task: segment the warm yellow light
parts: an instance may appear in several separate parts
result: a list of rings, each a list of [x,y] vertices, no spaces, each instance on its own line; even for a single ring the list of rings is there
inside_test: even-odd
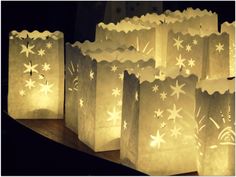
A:
[[[20,54],[25,53],[27,58],[28,58],[30,53],[32,54],[36,54],[31,50],[36,46],[34,45],[26,45],[28,46],[21,44],[22,49],[20,53]]]
[[[24,30],[20,32],[14,31],[11,32],[9,38],[9,76],[8,99],[8,109],[9,115],[16,119],[32,119],[63,118],[64,88],[64,47],[63,34],[59,32],[51,33],[47,31],[41,33],[37,31],[29,32]]]
[[[162,143],[166,143],[165,139],[164,141],[164,136],[165,134],[164,133],[162,134],[159,133],[159,130],[157,130],[157,132],[155,136],[151,135],[150,136],[152,140],[151,141],[150,146],[153,147],[157,147],[157,149],[159,149],[161,144]]]

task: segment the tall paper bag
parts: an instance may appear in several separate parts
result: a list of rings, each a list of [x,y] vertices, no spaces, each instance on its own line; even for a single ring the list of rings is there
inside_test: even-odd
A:
[[[174,78],[167,77],[165,80],[154,79],[153,74],[149,74],[149,78],[145,79],[141,75],[139,80],[134,74],[129,74],[125,71],[124,87],[123,94],[122,124],[121,135],[121,147],[120,151],[121,163],[150,175],[171,175],[196,171],[196,149],[194,143],[194,127],[197,125],[194,119],[195,93],[195,87],[197,79],[194,75],[188,77],[178,76]],[[154,71],[149,72],[153,73]]]
[[[195,116],[197,123],[196,136],[195,134],[198,152],[197,155],[197,159],[198,171],[199,175],[235,175],[235,101],[234,80],[219,79],[217,80],[205,80],[201,81],[198,85],[199,88],[196,91],[196,101]]]
[[[8,111],[9,115],[16,119],[59,119],[63,118],[64,90],[64,40],[63,33],[57,31],[52,33],[48,31],[40,32],[37,31],[29,32],[25,30],[20,32],[14,31],[11,32],[9,38],[9,75],[8,98]]]

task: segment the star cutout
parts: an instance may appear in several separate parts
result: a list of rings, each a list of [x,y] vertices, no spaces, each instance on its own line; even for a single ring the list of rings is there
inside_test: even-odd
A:
[[[44,79],[44,75],[42,74],[40,74],[39,77],[40,80]]]
[[[167,97],[167,93],[163,91],[164,92],[160,93],[160,98],[164,101]]]
[[[26,87],[28,87],[30,89],[33,87],[35,87],[34,83],[35,85],[35,81],[32,81],[31,78],[28,80],[26,80],[25,88]]]
[[[186,45],[186,51],[190,52],[192,49],[190,45],[188,45],[190,44]]]
[[[188,69],[186,69],[185,72],[188,76],[190,74],[190,70]]]
[[[179,113],[182,109],[183,108],[177,109],[176,110],[176,106],[174,103],[172,111],[171,109],[167,109],[167,110],[170,114],[168,118],[168,120],[174,119],[173,120],[175,124],[176,117],[177,118],[179,118],[177,117],[182,118],[181,114],[180,116]]]
[[[126,130],[127,128],[127,123],[124,119],[123,125],[123,129]]]
[[[52,44],[53,43],[49,42],[47,44],[46,42],[46,46],[48,49],[52,48]]]
[[[52,84],[48,84],[48,82],[45,83],[47,84],[40,84],[41,88],[40,90],[42,93],[43,91],[46,96],[49,92],[52,92],[51,87],[54,85]]]
[[[47,64],[46,62],[42,65],[43,69],[41,70],[46,71],[50,70],[50,64]]]
[[[113,89],[112,90],[112,95],[116,96],[114,97],[120,96],[120,94],[121,90],[117,88]]]
[[[26,69],[24,72],[25,73],[29,72],[30,74],[31,76],[33,72],[38,73],[38,72],[35,68],[39,65],[37,64],[36,64],[32,66],[32,64],[30,61],[28,65],[26,64],[23,65],[27,68]]]
[[[25,96],[26,95],[24,90],[20,90],[19,93],[21,96]]]
[[[41,49],[39,50],[38,51],[38,55],[42,56],[45,55],[45,50]]]
[[[136,90],[135,96],[135,100],[138,101],[138,92]]]
[[[31,50],[36,46],[34,45],[26,45],[28,46],[21,44],[22,49],[20,53],[20,54],[25,53],[27,58],[28,58],[29,54],[31,53],[32,54],[36,54]]]
[[[214,47],[216,47],[216,51],[220,52],[219,53],[224,50],[224,44],[221,44],[220,42]]]
[[[124,73],[120,73],[122,74],[119,74],[119,80],[120,78],[123,82],[124,77]]]
[[[82,98],[80,100],[79,98],[79,103],[80,107],[83,107],[83,104],[84,102]]]
[[[112,112],[108,111],[107,112],[107,113],[110,117],[106,120],[108,121],[112,121],[114,126],[115,125],[116,121],[120,119],[121,118],[120,113],[121,115],[121,111],[117,111],[115,107],[113,107],[113,111]]]
[[[198,43],[198,42],[195,38],[193,41],[194,46],[195,45],[199,44]]]
[[[184,61],[185,61],[184,57],[183,59],[180,53],[178,58],[177,56],[176,58],[177,62],[176,65],[180,67],[178,68],[185,67]]]
[[[176,139],[178,135],[181,135],[181,131],[180,133],[181,128],[176,128],[176,126],[172,129],[170,129],[171,133],[171,136],[174,136]]]
[[[179,49],[184,47],[182,45],[183,40],[180,40],[179,35],[177,39],[175,38],[173,39],[175,42],[173,46],[175,47],[175,45],[178,51]]]
[[[162,115],[163,113],[163,110],[162,112],[159,108],[157,111],[154,111],[154,117],[159,118],[164,116]]]
[[[191,67],[195,66],[195,60],[192,59],[192,57],[189,61],[188,59],[188,65]]]
[[[158,85],[154,85],[152,88],[154,89],[152,91],[156,93],[158,91],[159,87]]]
[[[161,128],[164,128],[166,125],[166,123],[164,122],[161,123]]]
[[[91,69],[90,71],[90,75],[89,73],[90,80],[93,80],[94,78],[94,73]]]
[[[178,84],[178,80],[176,80],[176,85],[174,86],[170,85],[172,86],[170,86],[173,91],[171,95],[172,96],[176,94],[177,98],[178,100],[179,98],[180,93],[186,94],[184,93],[186,92],[182,90],[182,87],[185,86],[185,83],[180,85]]]
[[[117,70],[117,66],[115,65],[113,65],[111,71],[115,72]]]
[[[156,135],[157,136],[150,135],[151,139],[152,139],[150,145],[152,147],[156,147],[156,145],[159,150],[161,143],[166,143],[166,142],[163,138],[165,134],[164,133],[160,135],[160,133],[158,129]]]

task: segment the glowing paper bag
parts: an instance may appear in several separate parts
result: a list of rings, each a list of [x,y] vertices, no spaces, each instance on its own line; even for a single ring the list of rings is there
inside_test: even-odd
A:
[[[230,61],[229,59],[230,67],[230,77],[236,76],[235,75],[235,22],[230,23],[226,22],[225,21],[222,25],[221,23],[221,32],[225,32],[229,34],[229,42],[230,42],[229,47],[229,51]]]
[[[123,80],[123,72],[125,69],[129,69],[136,73],[143,70],[147,66],[155,66],[154,60],[150,59],[150,60],[131,61],[127,60],[122,62],[114,59],[109,61],[104,58],[104,60],[93,60],[89,57],[82,54],[80,49],[76,46],[72,46],[71,44],[66,44],[67,56],[67,61],[73,60],[73,59],[78,61],[79,72],[77,75],[79,80],[78,85],[79,89],[77,95],[71,96],[73,103],[65,103],[69,105],[66,109],[74,106],[74,110],[78,109],[78,117],[74,116],[72,112],[66,110],[68,113],[66,119],[74,124],[78,121],[78,135],[79,139],[95,151],[100,151],[117,150],[120,146],[120,136],[121,114],[122,102]],[[66,77],[71,77],[70,72],[66,72]],[[66,88],[66,95],[69,95],[69,88]]]
[[[81,60],[85,57],[90,58],[85,54],[90,53],[96,55],[92,58],[99,56],[103,58],[106,57],[106,54],[101,55],[101,52],[105,50],[109,54],[110,58],[114,58],[114,54],[110,52],[111,51],[124,48],[127,46],[123,46],[116,42],[109,40],[105,41],[94,41],[96,42],[85,41],[84,43],[76,42],[71,46],[82,49],[80,50],[73,50],[68,42],[67,46],[67,50],[66,55],[66,82],[65,80],[66,85],[65,96],[66,94],[65,103],[65,123],[67,127],[71,129],[74,133],[78,134],[78,112],[80,111],[79,107],[83,105],[83,99],[81,93],[80,95],[82,87],[86,85],[86,80],[82,78],[86,78],[86,75],[89,75],[88,68],[91,68],[90,64],[91,60]]]
[[[229,48],[228,41],[229,43],[229,38],[228,34],[224,33],[220,34],[212,34],[209,36],[201,37],[198,35],[193,36],[188,34],[176,33],[170,31],[168,37],[167,57],[166,61],[167,63],[166,67],[167,69],[171,68],[174,71],[178,71],[187,74],[194,74],[201,78],[207,78],[212,79],[222,77],[229,77]]]
[[[150,175],[171,175],[196,171],[196,149],[194,143],[194,127],[196,126],[194,118],[195,94],[195,87],[197,79],[194,75],[188,77],[178,76],[175,78],[167,78],[162,81],[149,77],[149,79],[142,78],[142,74],[139,80],[133,74],[129,74],[125,71],[123,94],[121,141],[120,153],[121,163]]]
[[[73,132],[77,134],[78,132],[78,119],[79,105],[83,105],[82,99],[83,98],[79,98],[79,93],[83,91],[81,91],[83,85],[85,85],[86,80],[84,79],[88,73],[86,72],[87,70],[86,68],[90,67],[90,62],[85,62],[86,60],[83,62],[79,59],[83,57],[83,56],[81,52],[72,48],[68,49],[68,46],[71,44],[66,44],[66,65],[65,72],[66,70],[65,78],[66,76],[65,85],[65,123],[66,127],[70,128]],[[80,104],[80,99],[81,99],[81,103]]]
[[[198,167],[198,171],[199,175],[210,176],[215,175],[220,176],[231,175],[235,175],[235,99],[234,80],[218,79],[220,80],[205,80],[200,82],[199,85],[200,88],[196,90],[196,104],[195,115],[197,123],[196,135],[196,139],[198,151],[197,161]]]
[[[99,41],[91,42],[87,41],[83,43],[76,42],[71,46],[69,43],[67,46],[68,49],[66,53],[66,85],[65,118],[65,122],[67,127],[71,129],[74,133],[78,133],[78,105],[79,103],[83,104],[83,98],[77,99],[76,98],[82,95],[79,94],[82,85],[84,86],[85,84],[80,84],[86,80],[84,80],[87,70],[89,64],[88,60],[81,60],[81,58],[87,57],[95,58],[98,62],[104,59],[108,61],[115,61],[113,60],[123,61],[127,58],[132,61],[138,59],[142,59],[147,60],[147,57],[142,53],[138,52],[133,48],[127,48],[126,46],[120,45],[116,42],[109,40],[101,42]],[[134,71],[134,68],[125,68],[133,71]],[[123,76],[122,72],[119,72],[120,76]],[[81,51],[76,49],[77,48],[81,49]]]
[[[226,33],[221,33],[220,35],[214,34],[210,35],[207,42],[209,47],[208,50],[208,56],[207,60],[203,61],[205,62],[207,61],[206,66],[207,64],[207,74],[206,78],[212,79],[216,79],[224,77],[226,78],[230,76],[230,72],[229,57],[229,35]]]
[[[64,40],[63,33],[57,31],[53,33],[46,31],[42,32],[34,31],[33,32],[23,31],[19,32],[15,31],[11,31],[9,38],[9,76],[8,99],[8,112],[11,117],[18,119],[38,119],[36,118],[45,119],[56,119],[63,118],[64,90]]]

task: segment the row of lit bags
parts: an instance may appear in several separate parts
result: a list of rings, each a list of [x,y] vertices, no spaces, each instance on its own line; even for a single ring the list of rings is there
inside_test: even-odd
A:
[[[122,109],[122,94],[126,86],[123,89],[124,69],[134,73],[138,76],[145,77],[146,74],[149,78],[148,66],[154,68],[155,62],[141,52],[137,52],[133,47],[129,48],[108,40],[91,44],[87,41],[87,50],[82,44],[78,43],[73,46],[66,44],[66,97],[65,104],[67,126],[79,134],[79,139],[96,151],[112,150],[121,148],[121,156],[123,163],[133,164],[134,167],[149,174],[174,174],[182,172],[187,172],[196,169],[194,164],[184,167],[178,167],[179,171],[173,165],[167,169],[163,170],[165,166],[163,161],[163,166],[156,167],[155,154],[149,158],[155,158],[148,167],[142,159],[142,155],[149,154],[149,151],[140,151],[140,145],[135,143],[139,142],[139,136],[143,136],[141,131],[146,129],[136,129],[135,125],[142,126],[137,120],[132,126],[135,128],[130,129],[130,120],[126,119],[121,121],[122,114],[126,111]],[[64,88],[63,83],[64,78],[63,65],[63,35],[58,32],[52,33],[48,32],[40,33],[36,31],[31,33],[24,31],[19,33],[14,31],[10,36],[9,71],[8,113],[15,118],[63,118],[63,93]],[[184,94],[191,94],[191,90],[181,92],[181,88],[185,87],[181,81],[174,79],[169,89],[178,89],[173,93],[161,92],[159,96],[164,102],[168,95],[178,100]],[[162,131],[157,131],[148,135],[151,147],[161,148],[165,141]],[[119,139],[125,129],[138,133],[131,133],[129,137],[135,141],[128,141],[132,144],[125,145],[125,139],[121,138],[121,143]],[[178,118],[184,117],[180,113],[182,111],[175,102],[166,112],[181,115]],[[224,174],[228,174],[232,172],[232,163],[226,155],[225,157],[225,170]],[[153,77],[162,80],[166,79],[164,74],[158,69],[153,72]],[[172,127],[171,133],[174,137],[178,137],[181,132],[182,128],[176,127]],[[219,132],[221,135],[229,133],[231,140],[235,138],[234,129],[222,126],[229,132],[223,133]],[[134,97],[137,103],[143,99],[142,94],[140,91],[134,93]],[[157,119],[162,117],[162,110],[158,108],[152,117]],[[198,164],[208,163],[213,161],[199,158]],[[154,85],[151,90],[156,93],[160,90],[159,85]],[[234,120],[234,111],[232,111],[230,121],[225,125],[231,125]],[[188,82],[192,83],[192,90],[194,87],[194,76],[187,78]],[[223,146],[234,148],[234,143],[222,143]],[[149,106],[157,104],[151,101],[146,103],[146,110]],[[169,75],[181,74],[182,70],[177,70]],[[190,154],[188,160],[194,160],[194,156]],[[161,122],[163,128],[167,127],[166,122]],[[184,139],[193,141],[192,137],[187,137]],[[115,46],[111,49],[104,49],[108,46]],[[193,150],[193,144],[186,149]],[[133,105],[126,107],[132,111]],[[210,149],[214,149],[218,146],[212,145]],[[185,130],[191,134],[191,128]],[[221,125],[218,123],[216,127],[218,130]],[[173,120],[173,116],[166,119]],[[163,156],[169,158],[165,152]],[[98,60],[92,60],[90,56]],[[146,128],[147,132],[152,129]],[[150,122],[150,127],[154,123]],[[231,106],[234,102],[228,104]],[[138,110],[140,114],[141,107]],[[128,150],[125,146],[129,146]],[[225,153],[224,149],[221,153]]]
[[[210,90],[208,96],[203,96],[207,93],[198,90],[196,106],[195,105],[195,92],[197,81],[197,77],[178,70],[174,70],[166,71],[154,68],[155,63],[137,52],[132,63],[127,59],[133,49],[112,48],[113,50],[104,49],[111,41],[106,41],[102,47],[102,42],[87,43],[84,45],[78,42],[73,45],[66,43],[66,66],[68,70],[66,77],[66,117],[66,125],[78,134],[79,139],[95,151],[103,151],[120,149],[121,163],[151,175],[168,175],[196,171],[198,163],[198,170],[200,174],[208,175],[215,174],[232,174],[234,170],[234,158],[231,158],[234,148],[234,142],[235,136],[233,122],[234,124],[234,89],[231,88],[234,81],[222,81],[219,85],[214,79],[210,84],[218,84],[214,89],[221,91],[220,98],[215,98],[218,93],[214,93]],[[208,104],[211,99],[218,99],[212,102],[219,104],[218,107],[228,105],[232,111],[230,119],[224,118],[225,124],[217,120],[218,113],[215,109],[216,104]],[[218,141],[218,133],[223,134],[225,130],[230,131],[228,136],[232,136],[232,140],[227,140],[223,138]],[[126,55],[120,56],[120,60],[114,60],[114,51],[123,53],[126,49]],[[210,136],[204,129],[210,129],[213,134],[208,142],[204,143],[205,138]],[[222,163],[222,159],[226,165],[224,168],[217,169],[217,163]],[[225,86],[224,91],[230,88],[231,92],[222,92],[221,83]],[[135,74],[129,75],[126,71],[123,76],[124,69]],[[217,100],[222,98],[226,99],[223,103]],[[229,110],[225,110],[223,114],[227,116]],[[78,71],[77,75],[73,76],[73,71]],[[214,152],[219,152],[216,159]],[[213,152],[205,151],[206,147]],[[76,80],[78,84],[76,88],[74,84]],[[139,56],[145,57],[141,61]],[[198,107],[203,104],[204,109]],[[201,98],[207,99],[201,102]],[[204,119],[205,123],[200,126]],[[95,59],[91,60],[90,55]],[[172,77],[165,77],[170,74]],[[109,51],[107,55],[103,54]],[[194,114],[197,108],[198,112]],[[199,151],[197,156],[197,147]],[[200,121],[199,125],[196,121]],[[227,154],[229,150],[231,153]]]
[[[11,31],[9,38],[9,73],[8,110],[9,114],[16,118],[63,118],[64,94],[64,42],[63,33],[57,31],[53,33],[47,31],[43,32],[33,31],[35,32],[21,31],[23,32]],[[188,34],[183,34],[179,32],[168,31],[167,45],[166,67],[159,67],[165,70],[180,71],[190,74],[194,74],[201,78],[213,78],[234,76],[234,58],[235,50],[234,43],[234,36],[235,22],[230,24],[226,22],[222,26],[221,30],[228,33],[214,34],[203,37],[198,35],[192,36]],[[139,58],[153,58],[156,66],[157,60],[146,52],[149,45],[144,46],[142,50],[138,50],[137,46],[133,46],[126,50],[126,46],[131,46],[122,41],[108,40],[101,40],[99,45],[95,45],[90,49],[91,45],[87,42],[79,45],[86,49],[93,50],[88,54],[93,58],[100,60],[116,60],[123,61],[127,60],[134,61],[138,52]],[[56,99],[49,98],[54,96]],[[130,41],[127,37],[125,40]],[[108,49],[104,51],[105,47]],[[127,57],[127,50],[129,54]],[[98,49],[96,47],[100,45]]]

